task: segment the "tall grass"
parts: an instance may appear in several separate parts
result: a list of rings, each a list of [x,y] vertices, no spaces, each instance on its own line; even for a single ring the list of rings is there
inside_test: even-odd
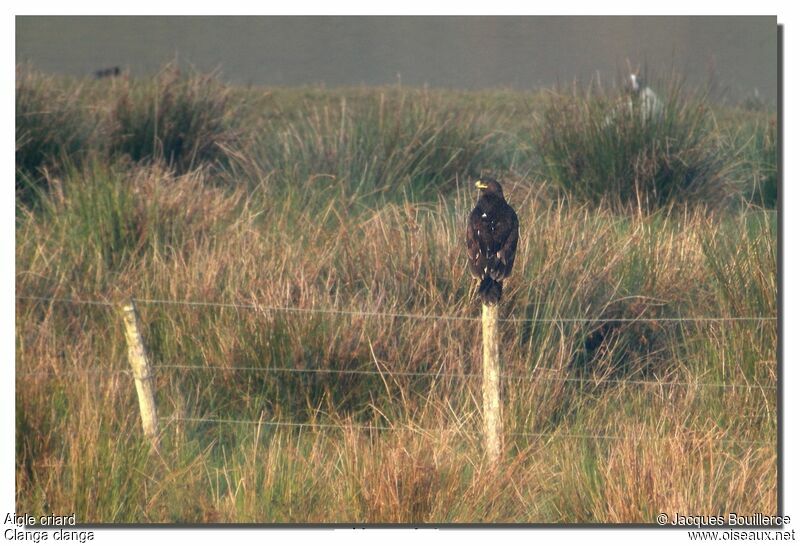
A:
[[[542,127],[537,136],[545,175],[575,199],[594,204],[603,202],[617,209],[651,211],[676,204],[697,203],[718,204],[737,192],[728,174],[737,159],[725,156],[708,99],[702,94],[688,92],[680,79],[673,79],[662,83],[663,92],[658,109],[648,105],[643,98],[629,97],[627,93],[603,92],[595,87],[552,95],[542,114]]]
[[[777,121],[774,113],[760,112],[755,113],[735,111],[734,115],[742,118],[742,122],[732,125],[727,136],[728,144],[731,148],[730,154],[734,154],[741,158],[738,168],[738,177],[741,181],[742,198],[746,203],[760,207],[774,209],[778,203],[778,173],[777,154],[778,140]]]
[[[547,187],[520,174],[536,163],[524,135],[523,98],[505,108],[491,97],[409,90],[278,90],[254,96],[243,111],[256,131],[225,150],[222,170],[207,163],[183,172],[161,161],[135,163],[108,149],[43,175],[45,191],[37,208],[18,207],[16,239],[17,293],[114,302],[131,296],[157,300],[259,303],[255,308],[140,303],[145,339],[156,369],[157,402],[163,426],[160,454],[149,454],[140,435],[134,390],[125,370],[125,342],[119,318],[110,307],[18,300],[16,309],[17,511],[75,513],[84,521],[145,522],[651,522],[660,511],[685,513],[772,512],[776,509],[776,322],[771,320],[748,322],[676,322],[675,317],[775,316],[776,310],[776,228],[774,212],[688,207],[682,213],[620,214],[616,208],[549,200]],[[505,193],[520,217],[521,235],[515,269],[505,291],[501,315],[530,321],[501,323],[505,444],[501,467],[492,469],[482,457],[479,325],[472,321],[276,311],[268,308],[338,309],[462,317],[478,315],[463,249],[464,222],[475,198],[464,178],[487,167],[504,171]],[[331,427],[274,427],[273,420]],[[94,92],[114,97],[111,87]]]
[[[663,80],[659,88],[663,107],[657,115],[642,115],[638,104],[627,104],[627,96],[592,88],[542,95],[505,92],[475,94],[394,88],[329,91],[311,89],[255,91],[228,88],[212,76],[182,71],[169,64],[153,79],[135,80],[127,77],[101,82],[64,82],[20,67],[17,82],[17,176],[20,199],[29,204],[25,180],[33,180],[44,190],[41,168],[79,162],[88,153],[112,161],[160,162],[182,174],[194,168],[215,167],[224,183],[258,185],[261,175],[278,179],[285,191],[315,178],[367,201],[429,199],[456,188],[456,181],[488,172],[524,177],[532,174],[544,181],[542,196],[557,188],[577,202],[605,203],[617,209],[652,209],[700,202],[716,206],[742,200],[774,208],[777,194],[777,126],[768,113],[715,109],[704,95],[688,91],[679,79]]]
[[[276,171],[279,176],[301,181],[312,176],[325,176],[346,187],[351,194],[394,196],[404,194],[428,199],[440,192],[454,190],[457,177],[478,176],[486,165],[505,171],[514,164],[514,138],[497,129],[496,123],[507,123],[509,114],[496,107],[473,110],[469,104],[460,105],[438,92],[386,90],[378,93],[360,91],[351,96],[341,96],[338,101],[307,101],[301,106],[303,115],[298,117],[284,111],[273,101],[270,108],[275,110],[260,127],[253,147],[255,160],[261,169]]]
[[[183,75],[176,65],[166,65],[155,78],[144,84],[126,82],[118,92],[113,109],[113,119],[112,152],[126,155],[135,161],[148,160],[161,160],[182,173],[204,164],[216,164],[227,158],[226,147],[234,146],[239,132],[236,107],[232,102],[229,90],[212,76],[193,73]]]
[[[29,206],[35,203],[39,194],[44,190],[44,174],[47,169],[55,171],[65,161],[76,162],[91,149],[93,133],[95,126],[93,117],[82,100],[82,86],[79,82],[65,81],[60,78],[39,75],[24,66],[17,68],[15,103],[15,161],[16,165],[15,180],[15,190],[18,201]]]

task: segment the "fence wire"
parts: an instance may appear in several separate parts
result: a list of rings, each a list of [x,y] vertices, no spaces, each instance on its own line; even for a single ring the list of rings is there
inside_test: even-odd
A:
[[[282,367],[261,368],[257,367],[229,367],[161,364],[154,367],[164,369],[196,370],[209,372],[246,371],[310,374],[343,374],[379,376],[455,378],[483,378],[483,373],[420,372],[337,369],[301,369]],[[672,385],[694,387],[758,389],[775,390],[776,386],[757,383],[711,383],[665,380],[649,380],[598,378],[554,377],[525,375],[501,374],[499,378],[524,381],[576,382],[576,383],[601,385],[608,384],[625,384],[647,386],[668,386]],[[565,371],[551,368],[536,368],[533,372],[544,372],[557,373]]]
[[[240,303],[143,298],[145,299],[133,298],[132,302],[147,305],[167,305],[199,307],[231,308],[264,311],[316,314],[334,314],[352,316],[380,317],[425,320],[472,321],[481,321],[479,316],[389,312],[368,310],[358,310],[265,305],[257,303]],[[500,322],[532,323],[541,322],[574,322],[578,323],[595,322],[726,322],[749,321],[777,321],[777,317],[753,316],[705,317],[643,317],[562,317],[522,318],[516,317],[498,318]],[[22,300],[32,300],[81,305],[113,306],[117,304],[108,301],[17,295],[16,298]]]
[[[389,377],[422,377],[475,379],[484,377],[482,373],[417,372],[338,369],[300,369],[281,367],[228,367],[161,364],[153,366],[155,370],[162,369],[172,369],[202,371],[212,373],[220,372],[245,371],[267,373],[328,374],[362,375]],[[649,380],[602,378],[556,377],[525,375],[500,374],[501,379],[528,381],[564,382],[598,386],[609,385],[628,385],[661,387],[678,386],[701,388],[750,389],[776,390],[778,386],[759,383],[713,383],[669,380]],[[98,375],[102,376],[131,375],[131,370],[93,368],[84,369],[56,370],[38,370],[16,373],[16,377],[27,377],[71,375]],[[550,368],[539,368],[532,371],[556,373],[564,371]]]
[[[131,375],[132,371],[130,370],[111,370],[88,368],[90,369],[70,370],[47,370],[22,372],[15,375],[17,378],[24,377],[34,377],[49,376],[54,377],[66,375],[82,375],[86,374],[90,375],[105,376]]]
[[[408,313],[395,313],[375,311],[274,306],[220,302],[156,299],[133,299],[134,303],[157,305],[169,305],[228,308],[282,312],[339,314],[354,316],[378,316],[394,318],[479,321],[481,317]],[[473,378],[482,377],[482,374],[435,372],[406,372],[402,371],[315,369],[240,367],[208,367],[204,366],[161,364],[157,368],[172,369],[216,371],[256,371],[266,373],[273,372],[277,373],[374,375],[406,377]],[[775,321],[778,317],[683,317],[631,318],[554,317],[550,318],[507,318],[498,320],[509,322],[663,322],[669,321],[692,322],[725,321]],[[604,384],[621,384],[665,386],[669,385],[720,388],[776,390],[777,386],[754,383],[703,383],[667,380],[661,381],[657,380],[569,378],[542,378],[546,381],[557,381]],[[116,306],[115,302],[96,300],[23,295],[16,295],[17,299],[79,305]],[[535,380],[532,376],[501,374],[501,378],[516,380]],[[110,374],[130,372],[123,371],[86,370],[86,373]],[[560,372],[556,369],[539,368],[535,372]],[[49,372],[28,372],[27,375],[44,375]]]
[[[479,321],[481,317],[435,314],[387,312],[369,310],[357,310],[263,305],[256,303],[239,303],[143,298],[134,298],[133,302],[145,305],[165,305],[226,308],[279,312],[332,314],[352,316],[380,317],[425,320]],[[251,367],[213,367],[205,366],[161,364],[155,368],[210,371],[256,371],[264,373],[337,374],[350,374],[390,376],[479,378],[483,375],[475,373],[421,372],[398,372],[374,370],[301,369],[274,367],[267,368]],[[537,318],[505,318],[498,321],[523,323],[544,322],[696,322],[777,321],[777,317],[748,316],[730,317],[559,317]],[[261,426],[301,428],[322,428],[344,430],[368,430],[397,431],[398,427],[379,425],[344,425],[328,423],[298,423],[294,422],[173,416],[159,419],[168,423],[183,422],[256,425]],[[619,384],[665,386],[675,385],[693,387],[730,388],[777,390],[776,386],[753,383],[706,383],[666,380],[662,381],[655,380],[570,378],[539,376],[540,380],[548,381],[579,382],[585,384]],[[630,441],[645,439],[668,439],[669,437],[625,436],[604,434],[580,434],[533,432],[510,432],[510,436]],[[76,298],[65,298],[23,295],[17,295],[15,299],[77,305],[88,305],[112,307],[117,306],[116,302]],[[70,374],[131,375],[131,370],[108,370],[97,368],[78,370],[53,371],[49,370],[18,373],[17,377]],[[449,429],[426,429],[409,427],[402,429],[423,434],[450,432],[476,436],[480,434],[459,428]],[[771,442],[720,437],[719,441],[755,445],[772,445]],[[501,378],[534,381],[533,375],[515,375],[501,374]],[[535,372],[561,372],[556,369],[538,368]]]
[[[173,416],[158,419],[169,424],[173,424],[177,422],[188,422],[214,424],[225,424],[248,425],[293,428],[316,428],[342,430],[360,430],[393,431],[403,430],[419,434],[434,434],[453,433],[466,436],[481,437],[481,433],[457,427],[447,428],[434,428],[402,427],[379,425],[350,424],[346,425],[331,423],[301,423],[295,422],[199,417],[179,417]],[[669,439],[669,436],[592,434],[583,434],[551,432],[526,432],[509,432],[508,436],[523,437],[533,437],[553,439],[566,438],[575,439],[631,441]],[[766,441],[735,438],[716,438],[723,442],[750,445],[763,445],[767,446],[776,445],[777,441],[773,442]]]

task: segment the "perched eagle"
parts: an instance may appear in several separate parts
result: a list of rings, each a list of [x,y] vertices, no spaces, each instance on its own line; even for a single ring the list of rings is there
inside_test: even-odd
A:
[[[501,185],[493,178],[480,178],[475,185],[480,191],[480,197],[469,217],[467,229],[467,245],[471,275],[480,281],[478,294],[484,304],[491,305],[498,303],[502,292],[502,280],[510,275],[514,263],[518,236],[518,219],[514,210],[505,200]]]

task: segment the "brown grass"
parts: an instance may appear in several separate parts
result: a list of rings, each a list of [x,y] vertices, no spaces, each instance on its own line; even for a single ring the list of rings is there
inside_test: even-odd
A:
[[[478,322],[140,303],[144,336],[156,368],[157,403],[164,422],[160,455],[150,455],[140,433],[132,379],[126,374],[123,328],[113,307],[19,300],[16,308],[17,512],[75,513],[82,522],[652,522],[657,513],[773,512],[776,507],[775,397],[777,329],[775,321],[694,323],[661,320],[672,317],[776,316],[776,220],[773,212],[687,210],[622,216],[605,209],[551,200],[546,184],[512,172],[503,177],[508,198],[518,212],[522,231],[515,270],[504,293],[501,315],[530,322],[502,322],[503,412],[506,446],[499,468],[488,467],[481,446],[480,385],[479,372]],[[225,173],[205,166],[180,174],[162,165],[96,160],[48,174],[38,207],[18,209],[16,237],[16,294],[118,302],[127,297],[466,317],[478,315],[463,253],[464,222],[474,198],[462,178],[431,199],[367,196],[344,168],[336,173],[291,171],[257,158],[238,157]],[[333,426],[329,428],[271,427],[271,420]],[[551,317],[595,318],[599,321],[546,322]],[[262,423],[213,423],[218,418]],[[318,368],[333,373],[295,373]]]

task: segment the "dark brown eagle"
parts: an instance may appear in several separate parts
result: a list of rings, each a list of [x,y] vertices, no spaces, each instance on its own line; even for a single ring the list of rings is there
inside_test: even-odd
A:
[[[480,191],[480,197],[469,217],[467,229],[467,245],[471,275],[479,281],[478,295],[485,305],[494,305],[499,301],[502,291],[502,280],[510,275],[514,263],[519,230],[518,218],[512,207],[505,201],[501,185],[493,178],[483,177],[474,184]]]

